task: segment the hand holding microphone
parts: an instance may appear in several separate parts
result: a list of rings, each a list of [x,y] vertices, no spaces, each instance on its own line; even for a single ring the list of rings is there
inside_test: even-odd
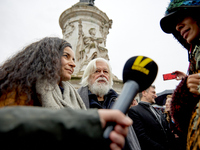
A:
[[[123,78],[124,86],[120,95],[115,103],[112,108],[113,109],[117,109],[126,114],[133,99],[137,94],[137,93],[142,91],[146,89],[152,84],[155,79],[157,75],[158,67],[156,63],[151,59],[147,57],[143,56],[136,56],[129,59],[128,59],[124,66],[123,71]],[[105,130],[103,135],[105,139],[109,139],[110,132],[113,130],[114,126],[113,124],[108,126],[107,127]]]

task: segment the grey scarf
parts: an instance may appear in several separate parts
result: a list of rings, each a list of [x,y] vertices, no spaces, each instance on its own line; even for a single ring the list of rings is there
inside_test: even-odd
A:
[[[60,88],[57,84],[54,86],[53,86],[46,81],[38,81],[36,84],[36,89],[37,95],[42,105],[42,107],[46,107],[54,109],[60,109],[65,107],[69,107],[73,109],[85,109],[86,111],[86,107],[84,103],[74,87],[67,81],[62,81],[62,86],[64,89],[63,95],[61,92]]]

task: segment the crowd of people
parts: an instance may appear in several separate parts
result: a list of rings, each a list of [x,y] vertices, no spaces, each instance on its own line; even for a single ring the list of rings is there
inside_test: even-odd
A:
[[[166,96],[165,110],[161,111],[154,107],[156,95],[155,85],[152,85],[139,94],[139,100],[134,99],[126,115],[121,112],[112,108],[118,98],[119,94],[112,88],[113,84],[113,78],[112,69],[108,61],[103,58],[96,58],[90,61],[84,71],[81,82],[81,87],[77,91],[69,81],[76,66],[75,55],[71,45],[66,40],[55,37],[46,37],[25,47],[19,52],[12,57],[6,60],[0,67],[0,134],[1,144],[4,149],[44,149],[53,148],[60,149],[67,145],[70,149],[87,149],[91,150],[106,149],[119,150],[117,149],[130,150],[195,150],[200,149],[200,134],[199,130],[200,110],[199,104],[200,86],[200,15],[200,0],[171,0],[163,18],[161,18],[160,23],[161,29],[166,33],[173,34],[178,41],[188,52],[188,59],[190,63],[187,74],[179,71],[174,72],[180,82],[172,94]],[[115,125],[109,136],[109,140],[103,138],[104,129],[111,123]]]

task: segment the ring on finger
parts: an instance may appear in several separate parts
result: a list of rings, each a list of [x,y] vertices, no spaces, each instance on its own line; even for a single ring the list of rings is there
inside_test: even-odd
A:
[[[197,86],[198,93],[200,93],[200,85]]]

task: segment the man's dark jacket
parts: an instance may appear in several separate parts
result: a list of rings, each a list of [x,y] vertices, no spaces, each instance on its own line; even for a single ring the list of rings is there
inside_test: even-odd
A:
[[[151,110],[149,106],[149,105],[139,102],[138,105],[131,107],[128,113],[129,117],[133,120],[133,127],[137,135],[142,150],[151,150],[149,149],[156,150],[166,150],[171,149],[167,146],[172,146],[173,144],[171,140],[175,138],[174,137],[169,128],[166,120],[160,111],[155,110],[160,114],[162,122],[162,127],[161,125],[156,117]]]
[[[110,89],[108,93],[104,96],[104,102],[102,107],[98,102],[97,96],[96,95],[91,93],[88,89],[88,86],[85,87],[82,87],[78,89],[78,92],[84,102],[86,106],[86,108],[90,108],[107,109],[111,109],[118,96],[118,94],[112,89]],[[139,143],[139,142],[135,133],[135,132],[131,125],[129,128],[129,131],[126,139],[125,146],[123,149],[124,150],[141,150]]]

